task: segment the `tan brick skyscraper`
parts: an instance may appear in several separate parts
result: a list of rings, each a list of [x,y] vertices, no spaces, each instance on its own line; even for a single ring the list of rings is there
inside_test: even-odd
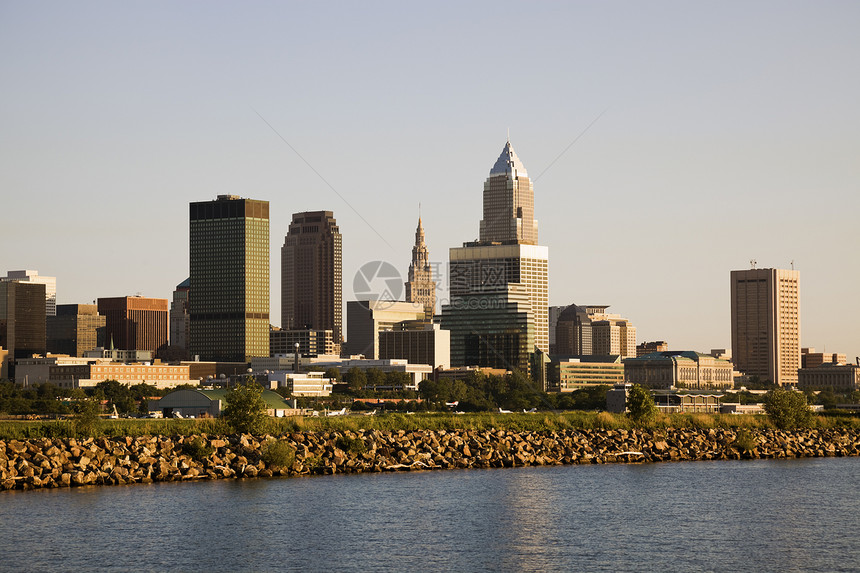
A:
[[[801,367],[800,341],[799,271],[766,268],[735,271],[731,271],[731,307],[732,353],[734,364],[739,371],[782,385],[796,385],[798,380],[797,370]]]

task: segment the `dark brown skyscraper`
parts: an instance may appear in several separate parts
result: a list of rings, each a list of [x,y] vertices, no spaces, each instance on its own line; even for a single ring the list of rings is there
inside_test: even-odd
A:
[[[105,346],[123,350],[150,350],[155,356],[168,345],[168,299],[147,298],[138,296],[124,297],[98,298],[98,313],[105,317]]]
[[[14,375],[14,360],[29,357],[33,354],[46,354],[46,321],[45,298],[46,289],[44,284],[9,282],[0,282],[0,346],[9,352],[8,358],[11,366],[8,370],[10,380]]]
[[[332,211],[294,213],[282,251],[282,328],[286,330],[305,329],[332,330],[336,347],[342,343],[342,239]]]
[[[232,195],[221,195],[214,201],[190,203],[190,272],[188,300],[190,324],[189,352],[205,360],[234,361],[248,361],[252,357],[269,356],[269,253],[270,249],[269,226],[269,202],[244,198]]]

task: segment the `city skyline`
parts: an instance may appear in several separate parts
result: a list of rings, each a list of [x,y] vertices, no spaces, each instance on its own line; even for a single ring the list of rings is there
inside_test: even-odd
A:
[[[495,63],[505,49],[496,34],[507,17],[482,5],[459,7],[456,16],[418,7],[344,7],[333,15],[313,6],[237,8],[216,3],[204,15],[188,7],[152,6],[147,11],[85,3],[43,10],[23,5],[2,8],[0,43],[8,55],[0,64],[9,86],[0,115],[0,186],[9,223],[3,227],[2,271],[30,268],[57,279],[57,303],[74,304],[136,293],[169,300],[174,286],[187,277],[187,204],[224,193],[269,200],[272,208],[270,234],[271,293],[280,292],[279,248],[293,212],[333,210],[344,235],[344,300],[352,300],[352,277],[368,260],[390,261],[406,279],[419,201],[430,254],[444,271],[449,248],[478,238],[479,188],[507,130],[540,190],[534,207],[543,243],[552,250],[548,304],[606,304],[636,324],[638,341],[666,340],[672,349],[730,348],[730,271],[757,266],[801,270],[801,346],[860,356],[860,305],[854,289],[860,273],[850,258],[860,239],[854,216],[860,206],[856,152],[860,144],[860,79],[847,73],[860,48],[855,32],[860,7],[844,3],[773,3],[715,8],[658,3],[652,5],[515,7],[523,37],[503,57],[528,80],[512,88]],[[157,264],[138,265],[129,254],[140,253]],[[270,316],[280,317],[278,296],[271,299]],[[441,30],[455,39],[449,46],[437,42]],[[276,33],[287,23],[291,34]]]

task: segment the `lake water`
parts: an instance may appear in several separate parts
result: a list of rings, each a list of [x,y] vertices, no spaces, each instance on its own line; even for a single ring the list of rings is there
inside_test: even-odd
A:
[[[321,571],[856,571],[860,570],[860,457],[781,461],[733,461],[449,471],[157,484],[0,493],[0,568],[4,571],[271,571],[286,570]]]

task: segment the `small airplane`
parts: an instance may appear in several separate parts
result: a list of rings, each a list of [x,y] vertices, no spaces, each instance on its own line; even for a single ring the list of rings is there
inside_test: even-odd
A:
[[[504,414],[511,414],[512,412],[511,410],[507,410],[500,408],[499,409],[499,413]]]
[[[335,416],[339,416],[346,415],[347,411],[346,407],[345,407],[338,411],[325,412],[327,417]]]
[[[451,408],[455,408],[459,405],[459,401],[455,401],[451,402],[447,402],[445,403],[447,407]]]
[[[533,413],[537,412],[537,408],[530,408],[532,409],[526,410],[524,408],[523,413]]]

